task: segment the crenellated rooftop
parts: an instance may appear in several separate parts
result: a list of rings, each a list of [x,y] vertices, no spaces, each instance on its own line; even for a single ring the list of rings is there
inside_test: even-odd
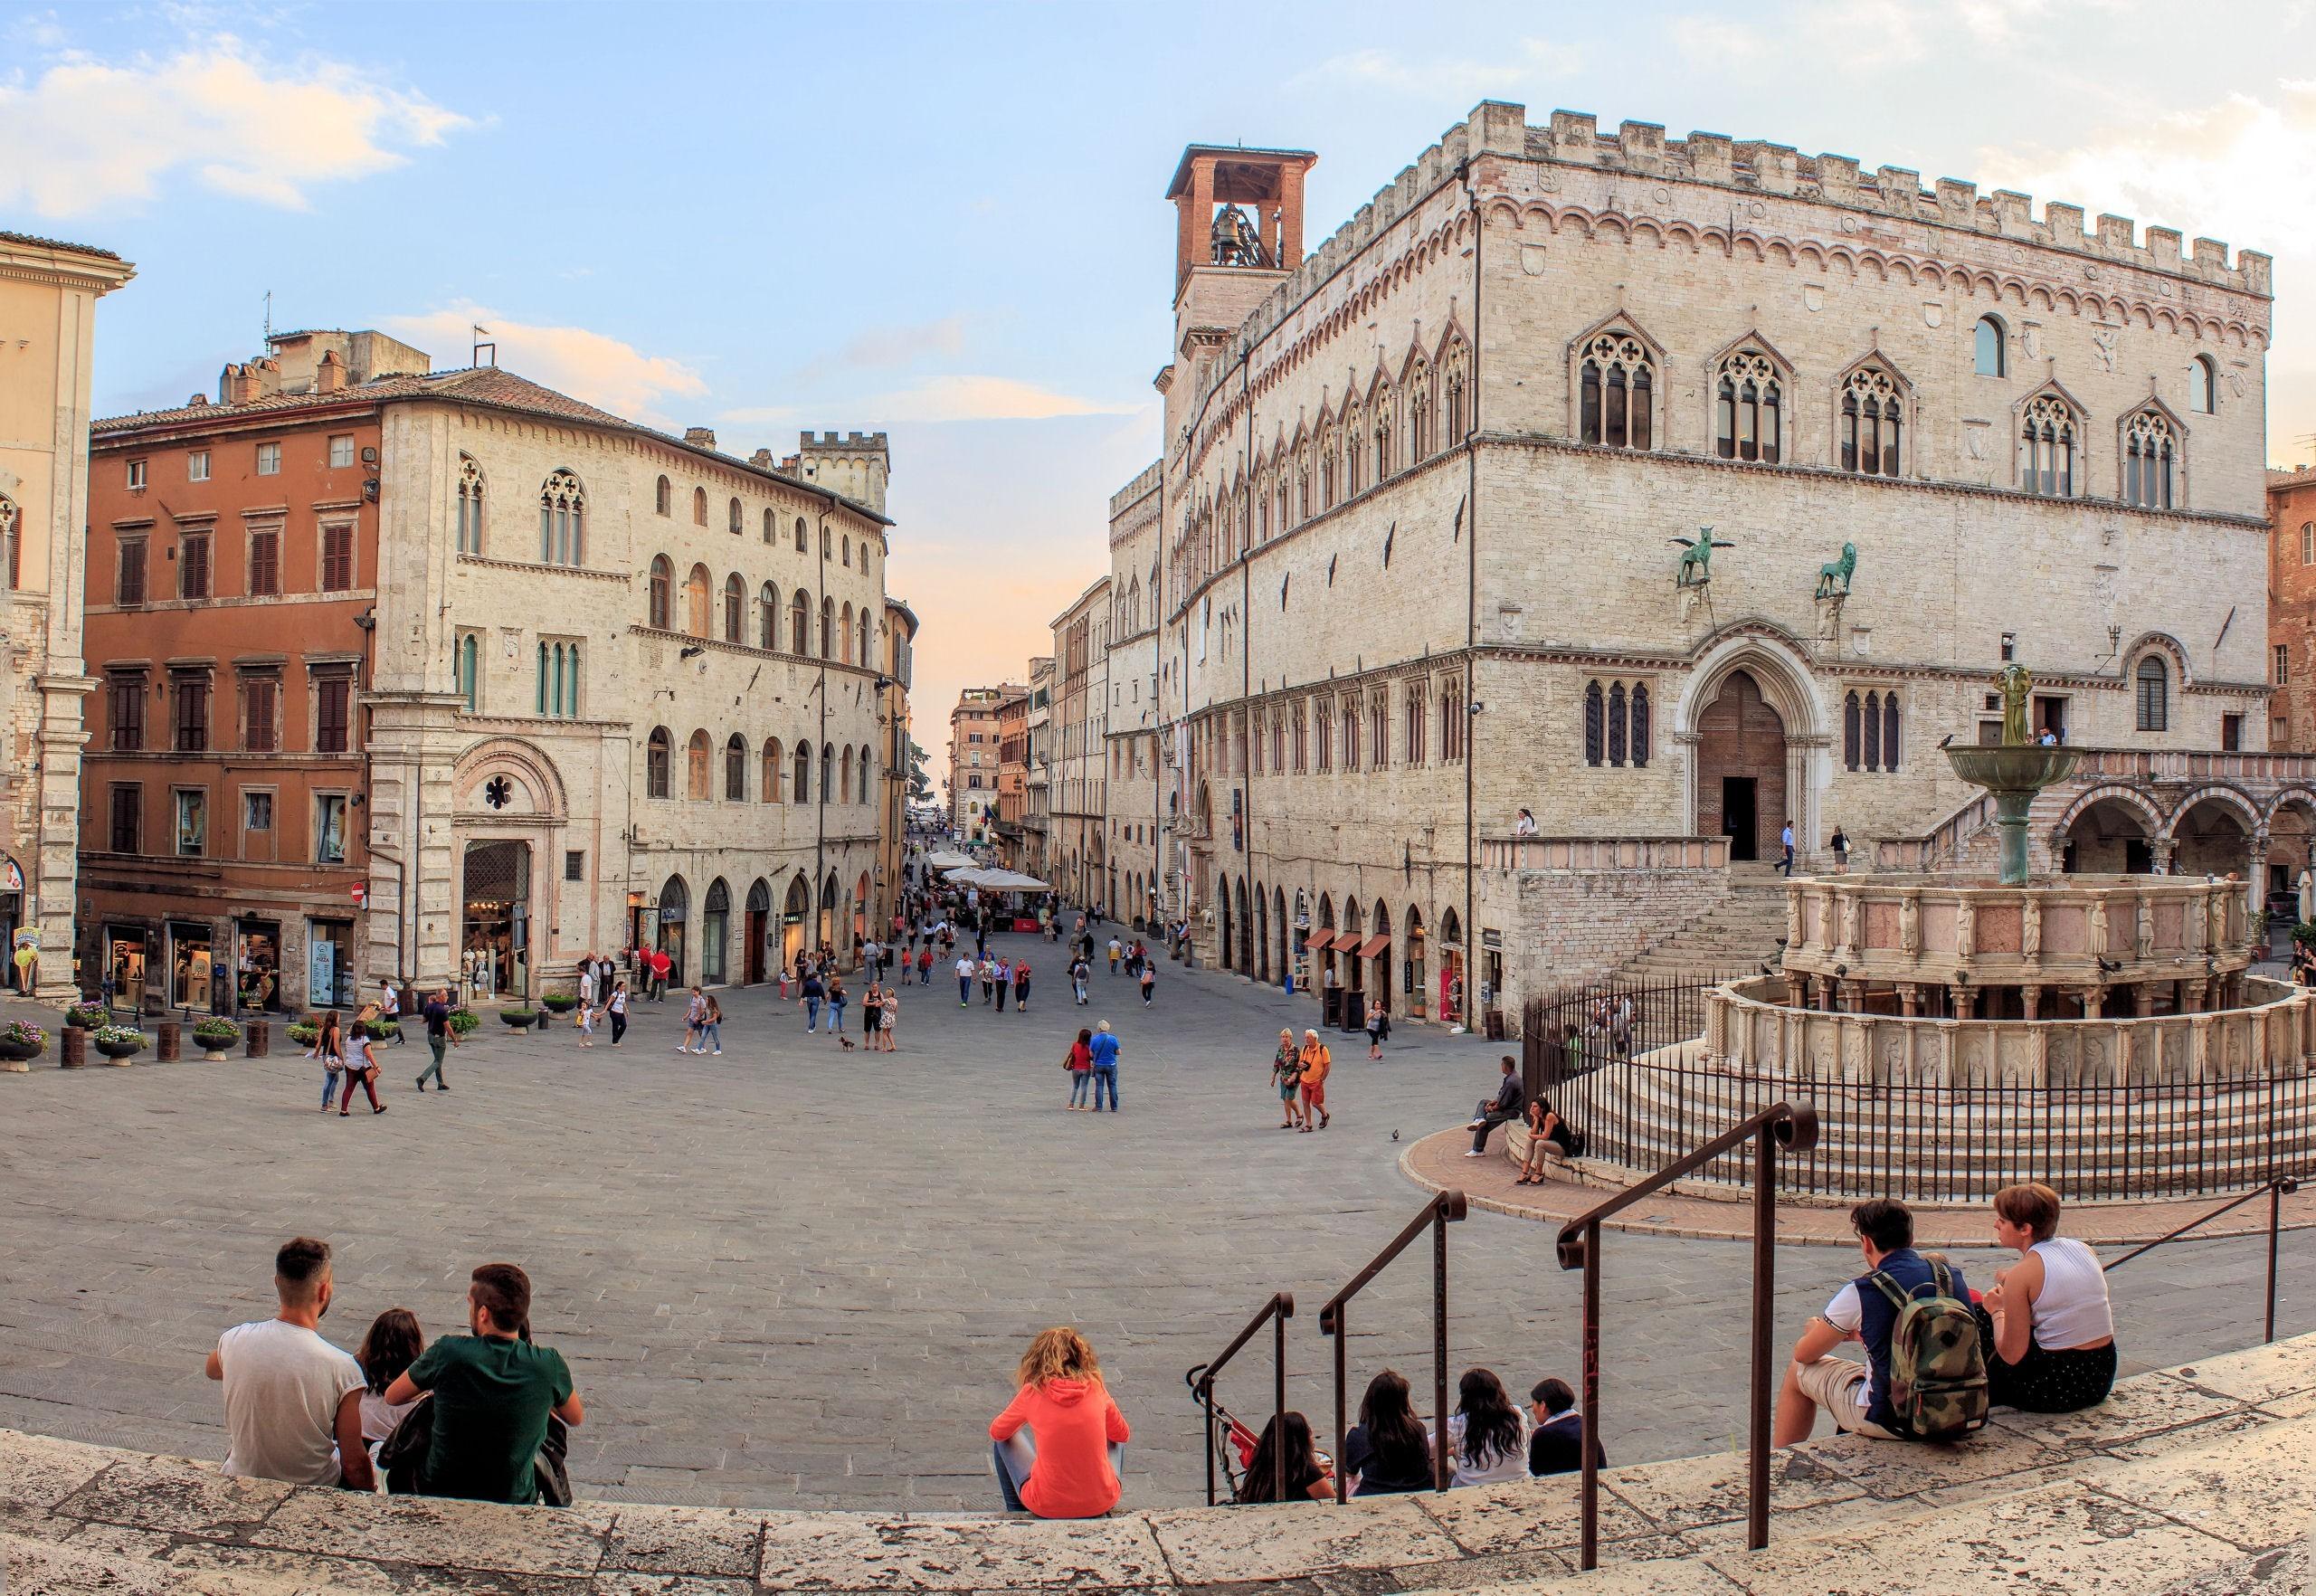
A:
[[[1128,483],[1111,496],[1109,514],[1113,520],[1137,501],[1158,490],[1165,462],[1161,459],[1151,463]]]

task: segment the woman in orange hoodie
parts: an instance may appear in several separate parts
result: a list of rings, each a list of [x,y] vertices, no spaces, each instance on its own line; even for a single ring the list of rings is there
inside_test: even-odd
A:
[[[1108,1514],[1123,1496],[1119,1470],[1130,1429],[1104,1385],[1094,1350],[1073,1327],[1047,1328],[1034,1338],[1016,1371],[1020,1389],[1011,1402],[991,1424],[994,1468],[1007,1508],[1043,1518],[1091,1518]]]

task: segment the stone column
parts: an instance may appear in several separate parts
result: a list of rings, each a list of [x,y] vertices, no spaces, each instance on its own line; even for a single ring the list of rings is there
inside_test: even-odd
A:
[[[2022,1001],[2024,1018],[2031,1021],[2040,1018],[2038,1012],[2041,987],[2033,985],[2024,985],[2019,989]]]
[[[2264,906],[2267,858],[2270,838],[2266,829],[2263,827],[2254,831],[2249,846],[2245,898],[2247,913],[2258,913]]]
[[[2086,986],[2081,991],[2084,1018],[2089,1019],[2103,1017],[2103,1010],[2106,994],[2104,987],[2095,986]]]
[[[1912,1019],[1920,1015],[1922,988],[1916,983],[1900,983],[1898,990],[1903,1016]]]
[[[1960,985],[1955,985],[1949,988],[1951,1017],[1960,1020],[1972,1019],[1974,995],[1970,988]]]
[[[2134,984],[2130,989],[2133,1002],[2133,1012],[2138,1017],[2144,1019],[2152,1016],[2154,1005],[2153,983],[2141,982]]]

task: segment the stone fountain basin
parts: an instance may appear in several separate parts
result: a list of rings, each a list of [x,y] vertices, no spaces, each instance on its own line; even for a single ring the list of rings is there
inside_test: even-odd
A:
[[[1994,793],[2036,792],[2070,778],[2080,762],[2080,751],[2060,746],[2022,745],[1949,745],[1944,751],[1953,769],[1962,779]]]

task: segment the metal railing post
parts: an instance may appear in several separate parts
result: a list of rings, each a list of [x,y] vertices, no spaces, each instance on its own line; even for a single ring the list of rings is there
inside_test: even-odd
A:
[[[2269,1213],[2266,1259],[2266,1295],[2263,1344],[2271,1344],[2274,1340],[2278,1268],[2278,1257],[2281,1199],[2287,1183],[2280,1180],[2271,1182],[2269,1188]]]
[[[1448,1488],[1449,1471],[1447,1466],[1448,1315],[1447,1310],[1448,1257],[1447,1238],[1448,1208],[1444,1203],[1435,1203],[1433,1212],[1435,1280],[1434,1307],[1435,1425],[1438,1440],[1434,1449],[1435,1490],[1443,1492]]]
[[[1771,1339],[1774,1276],[1776,1144],[1770,1126],[1765,1123],[1755,1132],[1754,1223],[1749,1436],[1748,1550],[1758,1551],[1767,1546],[1770,1497]]]
[[[1283,1432],[1286,1380],[1286,1316],[1284,1312],[1273,1316],[1275,1363],[1274,1375],[1275,1405],[1272,1430],[1275,1477],[1274,1503],[1286,1502],[1286,1439]]]
[[[1215,1476],[1216,1455],[1213,1420],[1212,1384],[1211,1378],[1201,1381],[1198,1392],[1204,1416],[1205,1443],[1206,1498],[1208,1506],[1216,1506]]]
[[[1332,1332],[1334,1342],[1334,1401],[1336,1445],[1334,1475],[1338,1505],[1347,1501],[1348,1490],[1346,1408],[1347,1375],[1347,1333],[1344,1326],[1344,1305],[1336,1305],[1333,1309]],[[1323,1323],[1323,1334],[1328,1327]]]
[[[1580,1572],[1590,1572],[1598,1567],[1598,1453],[1596,1449],[1599,1412],[1599,1323],[1600,1296],[1599,1258],[1600,1230],[1597,1221],[1587,1224],[1583,1235],[1585,1255],[1583,1266],[1581,1351],[1583,1426],[1580,1458]],[[1444,1419],[1439,1432],[1445,1437]]]

